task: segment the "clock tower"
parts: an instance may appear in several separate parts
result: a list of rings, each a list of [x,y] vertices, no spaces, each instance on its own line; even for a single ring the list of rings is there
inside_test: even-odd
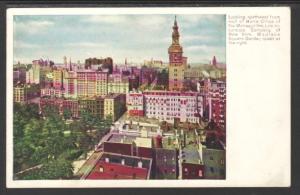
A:
[[[174,91],[180,91],[183,89],[184,75],[185,66],[183,54],[183,50],[182,47],[179,42],[179,37],[180,37],[178,29],[177,21],[175,16],[172,35],[172,43],[168,49],[169,59],[169,90]]]

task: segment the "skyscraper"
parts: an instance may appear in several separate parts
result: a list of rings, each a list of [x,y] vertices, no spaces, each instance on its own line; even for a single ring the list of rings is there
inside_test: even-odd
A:
[[[183,88],[184,74],[185,66],[186,68],[184,61],[186,62],[186,58],[182,56],[183,52],[183,51],[182,47],[179,42],[179,37],[180,37],[178,29],[177,21],[175,15],[174,26],[173,24],[172,43],[168,49],[169,57],[169,90],[174,91],[181,91]]]

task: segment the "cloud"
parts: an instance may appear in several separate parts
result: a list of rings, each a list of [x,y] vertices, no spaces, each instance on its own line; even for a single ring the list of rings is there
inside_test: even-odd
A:
[[[198,34],[200,35],[187,35],[183,36],[182,40],[185,44],[185,42],[202,41],[212,41],[216,38],[214,36],[208,35],[202,35]]]
[[[27,49],[32,49],[40,47],[38,46],[40,45],[25,42],[23,41],[14,41],[14,48]]]
[[[222,24],[226,25],[224,23],[224,18],[219,16],[224,16],[225,18],[225,15],[197,15],[197,17],[189,16],[191,17],[183,17],[182,19],[183,23],[188,23],[192,24],[193,23],[197,24],[197,23],[205,21],[208,22],[213,23]]]
[[[88,42],[73,42],[71,43],[66,43],[65,46],[68,47],[79,47],[94,48],[101,48],[105,47],[105,44],[104,43]]]
[[[127,16],[110,15],[92,15],[94,16],[89,16],[85,18],[82,19],[83,22],[92,23],[98,23],[100,24],[102,23],[113,24],[111,23],[115,24],[120,23],[118,24],[125,22],[125,21],[127,18]]]
[[[134,22],[136,25],[149,28],[163,28],[161,27],[167,24],[167,18],[163,16],[159,15],[142,15],[144,16],[140,16],[136,17],[135,21]]]
[[[53,21],[43,20],[33,20],[31,21],[14,21],[14,31],[19,33],[23,33],[32,34],[41,33],[45,32],[46,29],[54,25],[55,24]]]

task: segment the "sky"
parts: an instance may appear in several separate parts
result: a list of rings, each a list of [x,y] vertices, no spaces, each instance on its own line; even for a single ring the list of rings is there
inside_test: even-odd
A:
[[[163,15],[65,15],[23,15],[14,16],[13,31],[14,29],[14,62],[31,63],[33,59],[48,58],[56,63],[63,63],[63,56],[71,57],[73,63],[79,61],[84,62],[84,59],[91,57],[112,57],[115,63],[124,63],[126,57],[128,62],[141,63],[152,58],[156,60],[161,60],[168,63],[168,54],[167,50],[172,41],[172,28],[174,21],[174,15],[165,14]],[[180,43],[183,47],[184,56],[188,57],[188,63],[208,63],[214,55],[219,62],[225,63],[226,40],[225,15],[177,15],[180,37]]]

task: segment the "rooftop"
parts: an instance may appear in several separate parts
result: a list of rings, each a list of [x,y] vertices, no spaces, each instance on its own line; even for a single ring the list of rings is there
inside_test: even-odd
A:
[[[136,157],[107,153],[103,153],[103,154],[94,167],[88,174],[85,178],[86,179],[149,179],[152,161],[151,159]]]
[[[107,141],[107,142],[122,143],[131,144],[135,141],[136,137],[137,136],[128,135],[116,134],[112,134],[112,135]]]
[[[187,146],[182,149],[183,154],[182,152],[182,159],[183,159],[185,163],[198,164],[199,164],[201,159],[199,154],[197,145],[195,144],[188,144],[190,145],[185,145]]]

